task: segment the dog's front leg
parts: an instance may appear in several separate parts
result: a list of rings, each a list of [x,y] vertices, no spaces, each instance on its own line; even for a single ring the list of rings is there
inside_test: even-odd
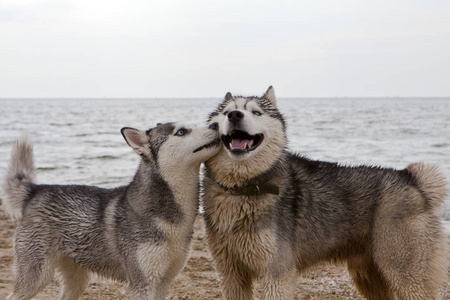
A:
[[[222,268],[218,265],[219,272],[221,273],[221,285],[223,293],[224,299],[229,300],[253,300],[253,280],[252,275],[247,272],[246,271],[235,266],[232,268]]]
[[[295,268],[285,270],[281,273],[272,272],[263,277],[263,286],[264,300],[289,300],[294,299],[295,289],[296,286],[297,272]]]
[[[149,276],[142,271],[138,266],[129,264],[132,266],[127,269],[127,278],[128,284],[127,289],[128,299],[147,300],[153,300],[157,299],[157,282],[156,278],[152,278],[155,280],[149,280]]]
[[[127,291],[128,297],[129,299],[138,300],[152,300],[156,299],[156,290],[151,288],[150,286],[140,287],[139,287],[128,285]]]

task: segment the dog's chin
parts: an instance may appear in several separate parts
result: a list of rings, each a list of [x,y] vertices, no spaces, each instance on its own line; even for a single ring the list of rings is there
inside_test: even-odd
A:
[[[199,152],[203,150],[208,150],[214,152],[214,151],[218,152],[220,148],[221,142],[219,138],[218,137],[216,138],[210,142],[198,147],[194,150],[193,149],[193,153]]]
[[[264,134],[260,133],[253,135],[247,133],[246,131],[235,130],[230,132],[226,135],[222,135],[221,138],[224,145],[227,150],[229,155],[234,159],[243,160],[247,159],[257,152],[262,143],[264,139]]]

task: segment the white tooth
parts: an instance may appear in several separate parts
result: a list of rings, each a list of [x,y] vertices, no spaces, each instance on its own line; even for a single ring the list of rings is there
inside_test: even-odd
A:
[[[254,142],[253,138],[250,142],[250,147],[253,146]]]
[[[232,144],[233,143],[229,143],[230,149],[233,149]]]

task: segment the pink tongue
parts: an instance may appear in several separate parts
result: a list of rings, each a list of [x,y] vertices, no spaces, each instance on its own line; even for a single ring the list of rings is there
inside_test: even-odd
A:
[[[245,140],[233,139],[232,141],[231,148],[234,149],[242,149],[246,148],[246,145],[250,145],[250,140]]]

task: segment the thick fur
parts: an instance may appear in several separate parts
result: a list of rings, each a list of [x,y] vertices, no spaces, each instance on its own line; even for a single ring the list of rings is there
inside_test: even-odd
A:
[[[261,279],[264,290],[264,299],[293,299],[297,273],[321,261],[346,261],[351,276],[358,290],[365,298],[374,300],[393,299],[411,300],[416,299],[438,299],[438,289],[446,280],[449,261],[448,241],[437,213],[447,195],[445,179],[436,167],[420,163],[412,164],[403,170],[365,166],[351,167],[325,162],[311,160],[286,150],[285,122],[277,109],[274,91],[272,87],[261,97],[233,97],[230,93],[211,115],[208,122],[218,122],[221,137],[235,130],[247,131],[251,136],[261,132],[265,136],[259,147],[251,151],[232,152],[225,145],[218,154],[207,161],[204,183],[204,214],[208,243],[221,277],[221,283],[225,300],[253,299],[252,289],[255,279]],[[251,196],[234,195],[228,190],[234,186],[270,183],[280,186],[280,195],[266,194]],[[232,122],[232,114],[236,115],[239,110],[241,120]]]
[[[13,292],[8,299],[15,300],[30,299],[46,286],[52,277],[55,269],[59,270],[62,276],[62,290],[60,299],[78,299],[88,283],[90,271],[103,276],[128,283],[128,291],[130,299],[164,299],[168,293],[170,284],[183,267],[187,258],[194,222],[198,207],[199,164],[219,151],[217,127],[214,123],[208,129],[167,122],[145,132],[130,128],[123,128],[122,133],[127,142],[142,159],[136,174],[129,185],[111,189],[77,185],[38,185],[34,183],[34,170],[32,149],[29,140],[25,138],[19,139],[13,149],[11,163],[3,185],[5,193],[4,208],[12,216],[20,220],[14,236],[14,269],[15,283]]]
[[[25,199],[31,191],[31,187],[28,183],[34,182],[35,178],[35,170],[33,156],[33,148],[28,136],[24,135],[15,143],[12,153],[10,165],[3,184],[3,190],[8,196],[7,200],[3,203],[4,210],[9,214],[11,218],[17,220],[21,218],[22,214],[23,199]]]

